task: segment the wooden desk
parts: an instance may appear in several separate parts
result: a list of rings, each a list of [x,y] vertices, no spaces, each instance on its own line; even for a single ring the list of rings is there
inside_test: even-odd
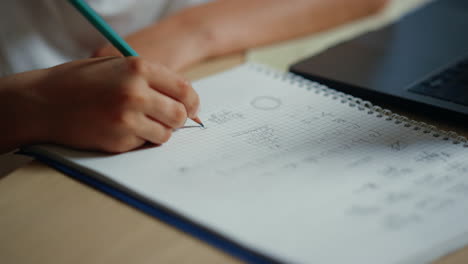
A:
[[[33,162],[0,180],[0,263],[70,263],[185,263],[239,263],[239,261],[208,245],[116,200],[65,176],[60,173],[37,162]],[[200,65],[188,73],[188,77],[195,78],[236,65],[243,61],[243,55],[235,55]],[[468,247],[435,262],[441,264],[468,263]]]

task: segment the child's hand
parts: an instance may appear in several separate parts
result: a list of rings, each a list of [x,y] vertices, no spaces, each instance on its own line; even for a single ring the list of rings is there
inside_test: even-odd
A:
[[[173,129],[183,125],[187,117],[196,117],[200,99],[188,82],[163,66],[151,63],[137,57],[125,58],[106,57],[108,58],[90,59],[72,62],[48,69],[14,75],[0,80],[0,92],[7,90],[14,94],[12,103],[4,105],[20,124],[21,131],[18,144],[42,142],[49,142],[67,145],[79,148],[101,150],[111,152],[124,152],[140,146],[146,141],[158,144],[166,142],[170,137]],[[1,89],[6,82],[8,89]]]

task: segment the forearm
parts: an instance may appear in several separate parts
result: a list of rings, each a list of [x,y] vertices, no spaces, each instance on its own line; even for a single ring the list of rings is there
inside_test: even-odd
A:
[[[375,12],[381,8],[387,0],[233,0],[219,0],[183,10],[126,37],[127,41],[133,46],[140,55],[155,62],[162,63],[173,70],[178,71],[194,63],[209,57],[217,56],[244,50],[253,47],[300,36],[306,34],[320,31]],[[95,56],[114,56],[120,53],[109,45],[96,51]]]
[[[291,1],[277,0],[220,0],[185,10],[166,19],[162,23],[166,25],[177,24],[191,29],[198,33],[197,42],[202,43],[200,54],[206,57],[211,56],[216,56],[238,51],[257,46],[288,39],[323,30],[375,12],[384,6],[386,0],[295,0]]]
[[[35,141],[40,137],[38,132],[41,126],[36,125],[36,115],[37,111],[33,109],[33,105],[27,103],[25,90],[29,88],[27,82],[32,81],[31,77],[37,74],[33,72],[28,74],[28,80],[23,79],[24,74],[18,74],[0,78],[0,121],[2,133],[2,137],[0,137],[0,153],[6,152],[25,144]]]

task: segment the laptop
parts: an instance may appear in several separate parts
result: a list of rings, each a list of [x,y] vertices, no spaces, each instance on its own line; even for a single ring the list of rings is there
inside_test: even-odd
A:
[[[375,31],[370,32],[332,47],[317,55],[303,60],[291,66],[290,71],[310,79],[330,86],[338,90],[366,99],[381,102],[398,104],[403,107],[424,112],[429,115],[437,115],[446,118],[452,117],[457,119],[468,120],[468,0],[438,0],[433,1],[402,18],[397,22]]]

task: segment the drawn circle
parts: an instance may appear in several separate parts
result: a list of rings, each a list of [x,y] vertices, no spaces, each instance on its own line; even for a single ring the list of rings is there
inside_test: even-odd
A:
[[[251,105],[255,108],[259,110],[274,110],[280,107],[282,103],[280,99],[274,97],[268,96],[260,96],[255,98],[251,101]]]

